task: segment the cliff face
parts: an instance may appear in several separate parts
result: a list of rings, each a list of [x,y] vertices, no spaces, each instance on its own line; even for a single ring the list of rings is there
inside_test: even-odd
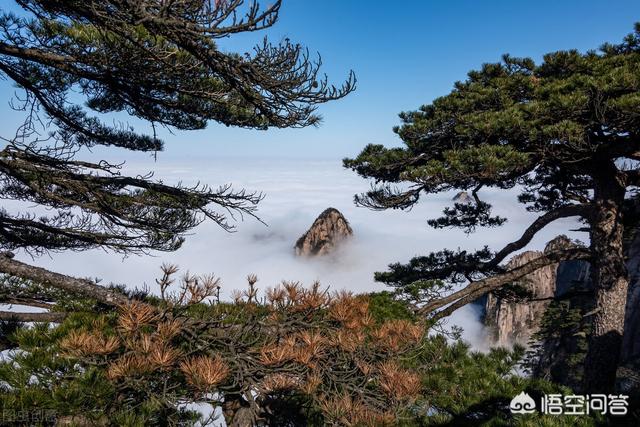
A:
[[[502,298],[490,293],[487,298],[485,324],[493,330],[493,344],[507,346],[515,343],[526,344],[528,339],[538,328],[540,319],[549,302],[545,301],[515,301]],[[590,264],[584,261],[567,261],[541,269],[527,277],[520,284],[532,293],[534,299],[539,298],[560,297],[566,294],[570,289],[578,287],[585,289],[590,288]],[[640,361],[640,233],[636,233],[625,248],[629,278],[629,287],[625,319],[625,331],[623,340],[622,361]],[[518,255],[510,261],[509,266],[520,265],[541,254],[536,251],[529,251]],[[550,242],[545,251],[557,243],[566,244],[566,239],[559,237]]]
[[[485,323],[492,331],[493,344],[500,346],[510,346],[516,343],[526,345],[532,333],[536,332],[540,321],[550,301],[555,294],[558,265],[551,265],[540,269],[524,277],[518,283],[528,294],[529,298],[525,301],[494,293],[488,294],[485,312]],[[540,251],[528,251],[517,255],[509,261],[506,268],[514,268],[524,264],[542,255]],[[566,243],[566,238],[560,237],[548,244],[546,251],[558,244],[557,239],[563,239],[561,243]]]
[[[621,357],[621,363],[617,375],[617,390],[629,394],[634,393],[640,400],[640,231],[640,227],[636,226],[630,228],[625,239],[625,252],[629,281],[629,286],[625,317],[625,327]],[[499,293],[487,295],[485,310],[485,324],[493,330],[493,345],[509,346],[515,343],[526,344],[533,333],[539,329],[541,320],[550,301],[532,301],[527,298],[521,300],[504,298]],[[520,284],[532,293],[533,299],[565,296],[564,301],[569,303],[569,308],[576,308],[584,313],[592,309],[589,294],[591,287],[591,272],[590,265],[587,261],[572,260],[544,268],[526,277]],[[555,336],[547,339],[541,345],[540,359],[534,367],[534,375],[548,378],[578,390],[581,384],[579,371],[575,378],[569,374],[576,369],[565,366],[572,357],[584,350],[580,348],[578,334],[572,333],[567,336]],[[520,265],[541,253],[532,251],[520,254],[510,261],[510,266]],[[545,250],[549,250],[556,245],[570,244],[568,239],[560,237],[550,242]]]
[[[325,255],[329,253],[342,241],[352,236],[353,232],[346,218],[335,208],[328,208],[320,214],[306,233],[299,238],[295,245],[295,254],[301,256],[310,256]]]
[[[587,286],[590,279],[590,267],[587,262],[579,261],[567,261],[542,268],[526,276],[517,283],[521,287],[528,293],[527,298],[504,297],[499,293],[492,293],[488,295],[485,310],[485,324],[493,331],[492,344],[500,346],[509,346],[516,344],[526,345],[531,335],[539,329],[540,322],[552,298],[560,297],[577,285]],[[541,255],[541,251],[528,251],[517,255],[509,261],[506,268],[513,268],[524,264]],[[573,245],[566,236],[559,236],[548,243],[544,251],[548,252]],[[640,294],[640,285],[638,292]]]

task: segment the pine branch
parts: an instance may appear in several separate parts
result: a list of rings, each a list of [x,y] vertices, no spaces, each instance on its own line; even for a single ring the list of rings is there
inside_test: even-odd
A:
[[[29,265],[13,259],[13,254],[8,251],[0,255],[0,272],[13,276],[30,280],[34,282],[91,298],[108,305],[112,306],[116,306],[124,304],[128,302],[128,298],[121,294],[108,289],[85,279],[80,279],[47,270],[43,268]]]
[[[65,313],[53,312],[31,313],[10,312],[6,311],[0,311],[0,320],[5,321],[32,322],[43,322],[60,323],[66,318],[67,314]]]
[[[4,304],[13,305],[21,305],[49,309],[53,306],[53,304],[29,298],[13,298],[9,298],[3,299],[0,298],[0,303]]]
[[[523,277],[543,267],[563,261],[572,260],[588,260],[592,255],[589,249],[583,248],[573,248],[564,250],[547,253],[522,265],[507,271],[469,284],[460,290],[453,293],[447,296],[434,301],[430,301],[418,309],[418,313],[425,315],[446,306],[446,308],[435,313],[432,317],[437,320],[449,315],[456,310],[489,292]]]
[[[558,219],[577,216],[588,219],[593,211],[593,205],[583,204],[581,205],[566,205],[552,210],[538,217],[524,232],[519,239],[508,244],[502,249],[496,253],[492,260],[486,263],[485,268],[492,268],[498,265],[508,256],[514,252],[523,248],[533,239],[537,233],[549,224]]]

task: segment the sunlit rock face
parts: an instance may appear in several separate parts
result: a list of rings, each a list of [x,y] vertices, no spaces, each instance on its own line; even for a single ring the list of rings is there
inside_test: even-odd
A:
[[[522,301],[514,300],[491,293],[487,296],[485,324],[491,328],[493,344],[499,346],[509,346],[515,343],[526,344],[532,333],[538,329],[539,323],[549,302],[546,298],[554,295],[557,265],[551,265],[540,269],[526,276],[518,284],[531,293],[533,299],[545,299],[541,301]],[[540,251],[527,251],[516,256],[508,263],[507,268],[511,269],[524,264],[542,255]]]
[[[493,331],[493,344],[509,346],[515,343],[526,344],[530,336],[538,330],[540,320],[549,301],[511,301],[489,293],[485,307],[485,324]],[[533,299],[555,297],[561,297],[574,289],[591,289],[591,276],[590,265],[587,261],[573,260],[545,267],[527,276],[520,284],[533,294]],[[625,319],[625,330],[623,339],[622,358],[623,362],[633,360],[640,366],[640,233],[633,229],[633,235],[625,246],[629,283],[629,288]],[[520,265],[541,254],[537,251],[529,251],[515,256],[510,262],[510,266]],[[567,238],[558,237],[547,245],[546,251],[570,244]]]
[[[538,330],[545,311],[553,297],[557,297],[567,292],[575,280],[587,280],[589,276],[589,263],[577,261],[570,261],[557,264],[553,264],[539,269],[519,280],[518,285],[529,294],[526,299],[521,299],[505,296],[498,293],[489,293],[485,308],[485,323],[492,332],[492,344],[499,346],[510,346],[516,343],[526,345],[532,334]],[[513,257],[507,265],[507,269],[516,268],[542,255],[541,251],[527,251]],[[545,253],[569,247],[572,243],[564,236],[560,236],[546,244]]]
[[[338,244],[354,234],[346,218],[335,208],[328,208],[320,214],[306,233],[299,238],[295,245],[295,254],[301,256],[318,256],[325,255],[333,251]]]

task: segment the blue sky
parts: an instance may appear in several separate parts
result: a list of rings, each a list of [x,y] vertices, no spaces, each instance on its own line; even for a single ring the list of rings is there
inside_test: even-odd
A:
[[[425,223],[451,201],[451,193],[432,197],[409,212],[392,211],[378,212],[357,208],[352,203],[353,194],[368,190],[368,183],[340,167],[339,158],[354,155],[368,143],[398,144],[392,130],[400,111],[414,109],[450,91],[454,82],[465,78],[467,72],[486,62],[498,61],[503,53],[540,59],[545,52],[574,48],[584,50],[595,48],[605,41],[617,42],[632,29],[634,21],[640,20],[640,1],[469,1],[407,1],[403,2],[352,0],[284,0],[280,22],[266,33],[274,42],[287,37],[323,54],[324,70],[336,84],[353,68],[358,78],[358,90],[346,98],[320,107],[325,122],[317,128],[260,131],[229,128],[212,123],[206,130],[163,135],[167,143],[165,153],[159,153],[156,164],[145,154],[109,149],[103,153],[111,160],[127,160],[137,174],[155,169],[158,177],[172,184],[183,179],[187,186],[197,180],[214,185],[233,181],[235,188],[266,191],[267,196],[258,213],[270,226],[251,220],[239,223],[239,233],[228,235],[210,221],[201,225],[178,252],[150,257],[129,257],[95,251],[55,254],[37,259],[38,265],[80,277],[101,277],[105,283],[152,284],[162,261],[177,263],[196,273],[215,273],[222,277],[225,293],[242,285],[244,276],[255,272],[261,279],[260,286],[270,286],[282,279],[302,280],[307,284],[317,278],[334,289],[373,290],[373,271],[383,271],[385,264],[446,247],[478,250],[486,244],[499,249],[532,220],[532,213],[515,209],[515,192],[489,193],[489,201],[496,203],[496,214],[510,219],[501,230],[483,229],[469,236],[460,230],[431,230]],[[333,205],[345,213],[355,231],[356,239],[338,258],[309,263],[293,257],[292,245],[325,207]],[[551,237],[577,227],[568,219],[546,228],[529,247],[540,249]],[[264,32],[224,40],[222,48],[243,51],[262,39]],[[5,135],[12,133],[21,116],[7,107],[0,109],[0,128]],[[465,312],[455,322],[478,335],[477,315]],[[7,103],[15,89],[7,82],[0,82],[0,99]],[[313,161],[291,161],[286,158],[305,158]],[[25,262],[34,262],[23,254],[19,254]],[[571,237],[585,237],[575,232]]]
[[[605,41],[617,42],[631,30],[634,22],[640,20],[640,2],[636,0],[582,1],[573,0],[555,1],[458,0],[454,1],[414,0],[401,2],[353,0],[284,0],[279,22],[266,32],[232,38],[222,42],[223,49],[244,51],[266,34],[273,42],[287,37],[321,53],[325,71],[336,84],[353,68],[358,78],[358,89],[345,99],[321,106],[319,111],[325,120],[319,128],[259,131],[228,128],[212,123],[206,130],[165,134],[166,148],[157,161],[195,156],[214,159],[218,157],[275,157],[338,158],[354,155],[367,143],[398,144],[391,128],[398,123],[397,115],[400,111],[413,109],[449,92],[454,82],[465,78],[466,73],[486,62],[498,61],[503,53],[540,59],[545,52],[574,48],[584,51],[598,46]],[[16,115],[3,112],[0,124],[5,130],[15,124]],[[7,99],[14,90],[4,83],[0,90],[3,99]],[[126,153],[117,153],[126,159],[136,157]]]

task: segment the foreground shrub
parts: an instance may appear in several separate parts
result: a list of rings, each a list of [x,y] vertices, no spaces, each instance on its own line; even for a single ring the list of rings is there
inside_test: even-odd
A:
[[[533,382],[514,374],[522,351],[495,350],[487,354],[470,352],[467,345],[436,333],[388,294],[355,295],[345,292],[331,294],[317,283],[308,288],[288,281],[259,294],[256,285],[257,277],[249,276],[249,286],[230,303],[218,302],[219,282],[213,277],[183,276],[179,291],[170,293],[177,269],[165,265],[160,298],[135,299],[112,312],[71,313],[59,326],[40,324],[16,328],[7,339],[15,346],[11,358],[0,364],[0,404],[6,414],[51,414],[51,420],[38,420],[42,425],[54,422],[81,425],[194,425],[201,415],[189,409],[193,403],[212,405],[214,415],[223,416],[229,426],[271,425],[400,426],[468,424],[525,425],[543,420],[569,426],[535,415],[514,419],[508,414],[508,400],[525,389],[534,394],[560,390],[547,383]],[[584,418],[581,425],[590,425],[591,418]]]

